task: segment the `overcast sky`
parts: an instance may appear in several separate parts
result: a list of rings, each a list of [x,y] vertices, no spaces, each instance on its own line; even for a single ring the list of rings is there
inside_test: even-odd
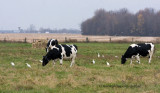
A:
[[[95,11],[102,8],[106,10],[106,11],[111,10],[118,10],[122,8],[126,8],[130,11],[134,13],[141,9],[148,8],[153,8],[156,10],[160,10],[160,0],[0,0],[0,29],[6,30],[7,29],[11,30],[12,29],[16,30],[19,26],[20,27],[24,29],[28,28],[30,24],[31,24],[35,25],[37,29],[41,28],[39,27],[55,29],[54,28],[60,29],[63,28],[71,29],[69,28],[76,29],[80,29],[80,24],[85,20],[93,16]]]

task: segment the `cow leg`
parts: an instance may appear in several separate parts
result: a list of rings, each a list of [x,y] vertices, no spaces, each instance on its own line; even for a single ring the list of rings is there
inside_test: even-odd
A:
[[[63,59],[60,59],[60,65],[64,64],[63,63]]]
[[[138,54],[136,57],[138,63],[140,64],[140,58]]]
[[[132,63],[132,57],[130,63],[131,65]]]
[[[71,68],[72,66],[75,62],[75,56],[74,58],[73,56],[72,61],[70,65]]]
[[[53,67],[55,64],[55,60],[53,60]]]
[[[153,51],[152,50],[149,54],[149,63],[151,63],[152,55],[153,55]]]
[[[132,64],[133,55],[131,58],[130,64]]]

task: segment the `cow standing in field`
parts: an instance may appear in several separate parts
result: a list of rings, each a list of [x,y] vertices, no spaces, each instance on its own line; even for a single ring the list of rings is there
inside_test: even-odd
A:
[[[60,63],[62,66],[63,62],[63,59],[71,59],[72,61],[70,67],[75,63],[75,60],[77,52],[78,49],[76,45],[70,45],[64,44],[66,45],[62,44],[63,45],[59,44],[57,45],[55,45],[51,47],[51,48],[43,58],[43,61],[42,66],[44,66],[51,60],[53,60],[53,66],[55,64],[55,60],[60,59]]]
[[[51,48],[52,46],[57,45],[58,45],[58,41],[55,39],[52,39],[48,40],[48,42],[46,48],[46,52],[48,52]]]
[[[130,64],[132,64],[132,58],[135,58],[136,57],[138,63],[140,64],[140,56],[146,57],[145,56],[149,55],[149,63],[151,63],[152,56],[154,51],[154,44],[150,43],[144,43],[142,44],[131,44],[128,48],[124,55],[122,55],[121,62],[121,64],[125,64],[127,58],[131,58],[131,60]]]

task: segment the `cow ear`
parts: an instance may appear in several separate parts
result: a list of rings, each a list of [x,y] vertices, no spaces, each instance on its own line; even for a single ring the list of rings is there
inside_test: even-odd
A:
[[[56,38],[55,43],[55,45],[58,45],[58,42]]]

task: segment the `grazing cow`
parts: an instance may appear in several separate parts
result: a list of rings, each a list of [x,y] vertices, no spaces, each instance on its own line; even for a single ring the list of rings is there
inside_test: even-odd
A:
[[[78,49],[76,45],[69,45],[65,44],[67,45],[61,44],[63,45],[59,44],[57,45],[51,47],[51,48],[43,58],[43,61],[42,66],[44,66],[51,60],[53,60],[53,64],[55,64],[55,60],[60,59],[60,63],[62,66],[63,60],[64,59],[69,59],[67,58],[72,59],[72,61],[70,67],[75,63],[75,60],[77,52]]]
[[[122,55],[121,62],[121,64],[125,64],[127,58],[131,58],[131,63],[129,64],[132,64],[132,58],[135,58],[136,57],[138,63],[140,64],[140,60],[139,56],[143,56],[144,57],[148,55],[149,55],[149,63],[151,63],[151,59],[154,51],[154,44],[150,43],[144,43],[140,44],[131,44],[128,48],[124,55]]]
[[[58,45],[58,41],[55,39],[52,39],[48,40],[48,42],[46,48],[46,52],[48,52],[51,48],[52,46],[57,45]]]

